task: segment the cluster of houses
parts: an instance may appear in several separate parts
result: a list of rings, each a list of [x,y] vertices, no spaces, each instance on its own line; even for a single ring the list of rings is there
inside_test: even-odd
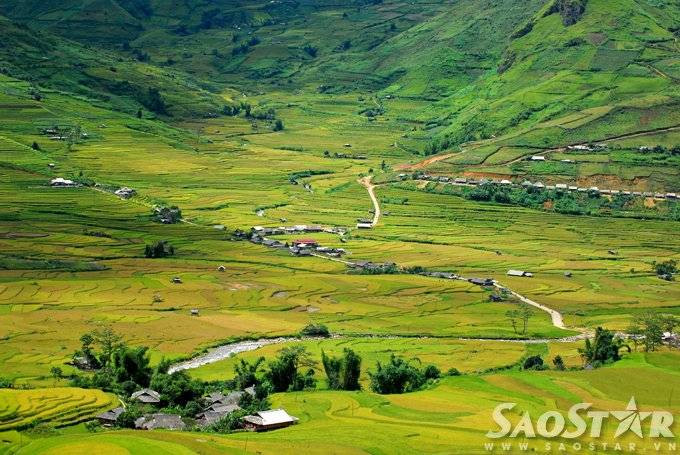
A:
[[[241,391],[234,391],[225,395],[220,392],[214,392],[204,398],[205,408],[193,418],[193,425],[188,425],[179,415],[160,412],[146,414],[135,421],[135,428],[141,430],[186,430],[194,426],[204,428],[216,423],[233,412],[241,409],[239,404],[245,393],[254,396],[255,392],[253,386]],[[245,429],[253,431],[265,431],[285,427],[297,423],[298,419],[289,415],[284,409],[275,409],[266,411],[262,411],[243,417],[242,421]],[[159,406],[162,400],[159,393],[150,389],[143,389],[132,394],[129,399],[148,406]],[[114,426],[125,411],[125,407],[118,407],[95,416],[103,426]]]
[[[295,256],[310,256],[314,254],[322,254],[334,258],[338,258],[348,253],[344,248],[334,248],[322,246],[315,239],[309,238],[300,238],[288,243],[266,237],[271,236],[301,233],[314,233],[325,232],[339,234],[345,234],[345,229],[336,227],[326,228],[316,225],[298,225],[289,227],[268,227],[256,226],[252,228],[249,236],[244,233],[239,236],[246,237],[253,243],[276,249],[288,249],[291,254]]]
[[[680,197],[677,193],[669,192],[665,193],[661,192],[647,192],[623,190],[619,190],[601,189],[595,186],[591,187],[582,187],[560,183],[553,185],[547,185],[540,181],[534,182],[525,179],[521,184],[507,179],[497,180],[484,178],[480,179],[461,177],[436,176],[427,174],[419,174],[412,177],[416,180],[422,180],[461,186],[475,186],[479,185],[492,184],[510,187],[515,187],[532,188],[540,190],[552,190],[566,192],[574,192],[607,195],[623,195],[641,197],[649,197],[657,199],[676,199]],[[402,173],[397,176],[401,180],[406,180],[411,176]],[[534,158],[545,158],[543,157],[531,157]]]
[[[41,134],[48,136],[50,140],[67,140],[68,138],[69,131],[61,129],[57,126],[52,126],[54,127],[47,128],[40,130]],[[89,134],[85,132],[81,132],[81,139],[87,139],[89,136]]]
[[[379,273],[383,273],[397,269],[397,264],[393,262],[376,263],[369,261],[355,261],[346,264],[350,269]]]

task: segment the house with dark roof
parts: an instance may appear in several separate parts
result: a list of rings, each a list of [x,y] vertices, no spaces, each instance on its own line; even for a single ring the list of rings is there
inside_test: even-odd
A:
[[[139,429],[148,430],[164,429],[167,430],[185,430],[187,426],[178,415],[159,413],[148,414],[135,420],[135,428]]]
[[[122,407],[117,407],[117,408],[107,411],[96,416],[97,420],[104,426],[114,426],[120,416],[126,410]]]
[[[131,399],[138,401],[143,403],[152,404],[160,403],[160,394],[153,390],[146,388],[135,392],[131,395]]]

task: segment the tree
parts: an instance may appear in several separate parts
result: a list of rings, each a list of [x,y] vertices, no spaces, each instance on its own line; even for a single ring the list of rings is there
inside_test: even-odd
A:
[[[38,151],[42,150],[41,149],[39,144],[35,141],[34,141],[31,146],[32,149]]]
[[[536,356],[531,356],[525,359],[522,366],[524,370],[536,370],[544,368],[544,362],[540,355],[534,355]]]
[[[528,329],[528,325],[529,319],[533,316],[533,312],[530,306],[523,302],[519,304],[517,309],[510,310],[506,312],[506,317],[509,318],[515,334],[519,333],[518,332],[518,325],[520,321],[522,325],[522,329],[521,333],[526,336]]]
[[[562,358],[560,355],[556,355],[558,356],[555,356],[552,362],[556,369],[562,371],[566,369],[566,367]]]
[[[359,382],[361,367],[361,357],[356,354],[352,349],[344,348],[342,357],[329,357],[322,349],[322,362],[327,378],[329,388],[335,390],[359,390],[361,386]]]
[[[56,383],[56,381],[61,378],[63,377],[63,372],[61,368],[59,367],[51,367],[50,372],[54,380],[55,385]]]
[[[584,348],[579,348],[579,352],[585,364],[596,366],[617,361],[621,359],[620,350],[626,347],[629,353],[631,351],[629,346],[627,346],[621,338],[615,337],[614,333],[601,327],[597,327],[593,341],[589,337],[585,341]]]
[[[82,133],[81,124],[77,124],[72,127],[66,137],[67,145],[67,149],[70,153],[74,145],[78,143],[81,138]]]
[[[401,393],[413,391],[418,389],[424,385],[426,381],[424,374],[415,366],[410,362],[402,358],[392,354],[388,363],[384,365],[379,361],[376,364],[376,371],[368,373],[370,378],[371,388],[375,393],[386,394]]]
[[[100,346],[101,352],[99,356],[99,360],[100,364],[105,365],[109,364],[115,351],[124,347],[124,343],[122,337],[109,327],[104,327],[103,329],[94,331],[92,335],[96,343]]]
[[[269,370],[265,373],[265,377],[271,384],[274,392],[296,391],[315,387],[315,381],[313,377],[315,363],[304,346],[298,345],[282,349],[276,358],[268,364]],[[304,375],[299,372],[301,367],[308,367],[309,369]]]
[[[276,119],[273,129],[275,131],[280,131],[284,129],[284,126],[282,120],[278,119]]]
[[[126,381],[131,381],[142,387],[147,387],[150,382],[152,374],[152,370],[150,366],[150,360],[148,354],[148,347],[136,347],[132,348],[124,346],[114,352],[111,358],[111,367],[110,367],[112,378],[116,383],[120,384]]]
[[[203,395],[204,387],[201,382],[191,378],[186,371],[182,370],[171,374],[163,373],[155,373],[151,379],[150,383],[150,387],[160,393],[161,397],[161,401],[171,406],[185,406],[190,402],[197,400]]]
[[[664,328],[663,327],[663,318],[659,315],[651,311],[649,311],[642,314],[639,318],[642,330],[643,342],[645,352],[655,351],[657,346],[662,344]]]
[[[673,277],[678,271],[677,261],[672,259],[660,263],[654,262],[653,265],[654,270],[657,276],[666,278],[670,281]]]
[[[331,335],[328,327],[323,324],[315,324],[311,323],[304,327],[300,332],[300,336],[315,337],[320,337],[327,338]]]
[[[308,43],[308,44],[305,45],[303,49],[310,57],[314,58],[316,57],[318,52],[318,48]]]
[[[137,117],[138,119],[142,119],[143,115],[143,112],[141,108],[139,109],[138,109],[137,113]]]
[[[257,374],[262,364],[265,360],[264,357],[260,357],[252,363],[250,363],[246,360],[242,358],[234,366],[234,371],[236,376],[234,379],[237,390],[243,390],[248,387],[256,385],[260,382],[257,377]]]
[[[145,245],[145,258],[161,258],[174,255],[175,251],[173,246],[166,241],[158,241],[151,245]]]

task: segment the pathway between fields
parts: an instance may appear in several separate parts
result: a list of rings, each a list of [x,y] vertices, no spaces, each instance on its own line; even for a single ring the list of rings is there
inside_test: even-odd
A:
[[[375,186],[372,182],[372,177],[364,177],[358,180],[359,183],[366,188],[373,204],[374,208],[374,214],[372,222],[372,226],[375,227],[377,224],[381,215],[381,211],[380,206],[375,194],[374,190]]]

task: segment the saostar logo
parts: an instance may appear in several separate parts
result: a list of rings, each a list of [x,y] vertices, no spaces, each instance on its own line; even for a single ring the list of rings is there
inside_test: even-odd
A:
[[[625,410],[611,411],[588,411],[593,403],[578,403],[570,408],[565,419],[564,415],[557,411],[549,411],[541,414],[534,423],[528,411],[524,412],[518,423],[514,426],[506,417],[503,412],[513,410],[517,403],[502,403],[495,408],[492,414],[493,419],[500,428],[496,431],[487,432],[487,437],[495,439],[506,437],[514,438],[521,435],[526,438],[535,438],[537,435],[544,438],[551,438],[558,437],[572,439],[582,436],[589,430],[589,437],[597,438],[601,436],[603,423],[609,418],[619,422],[613,438],[617,438],[631,432],[641,438],[647,437],[654,438],[673,438],[674,436],[670,428],[674,420],[673,415],[669,412],[660,410],[650,411],[639,411],[634,397],[631,397]],[[573,429],[567,429],[567,419],[572,425]]]

